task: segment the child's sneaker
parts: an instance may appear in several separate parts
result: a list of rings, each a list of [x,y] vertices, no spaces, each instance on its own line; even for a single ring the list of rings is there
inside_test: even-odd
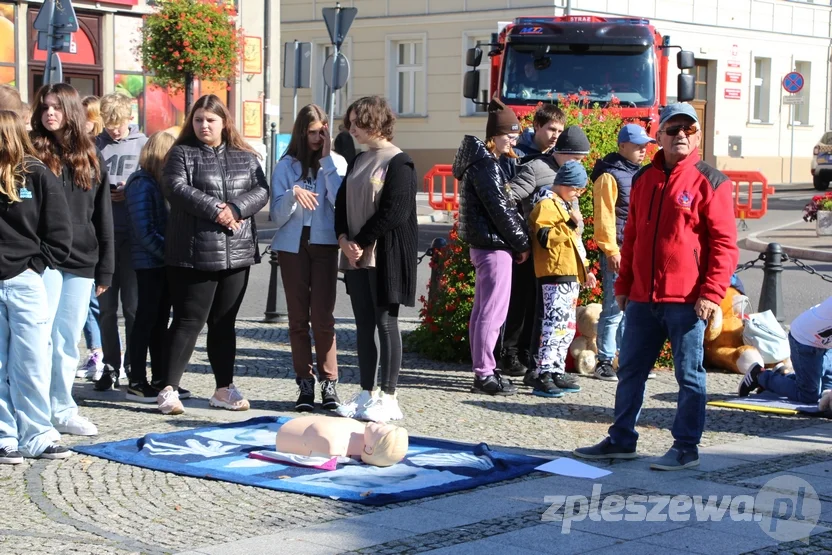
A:
[[[354,418],[358,412],[364,412],[369,404],[373,403],[378,396],[378,389],[371,391],[363,390],[359,393],[355,395],[348,401],[339,405],[335,412],[340,416],[348,418]]]
[[[356,412],[355,419],[377,422],[386,422],[394,420],[400,420],[404,418],[399,406],[396,393],[391,394],[387,394],[382,391],[379,396],[362,411]]]
[[[92,381],[99,379],[104,368],[103,357],[103,351],[94,351],[90,353],[88,358],[84,365],[79,368],[76,372],[76,378],[86,379]]]
[[[762,367],[758,364],[754,364],[750,370],[743,378],[738,387],[738,397],[747,397],[760,386],[758,379],[760,374],[762,371]]]
[[[555,385],[561,390],[568,393],[581,391],[581,387],[578,385],[575,377],[564,373],[553,373],[552,378]]]
[[[610,362],[606,361],[599,361],[596,365],[594,372],[594,376],[598,379],[604,381],[617,382],[618,378]]]
[[[537,396],[551,398],[558,398],[564,396],[564,392],[556,386],[554,381],[550,372],[543,372],[536,378],[532,393]]]
[[[173,390],[172,386],[167,386],[162,390],[160,391],[157,397],[157,402],[159,411],[167,415],[176,415],[184,413],[184,407],[179,398],[178,392]]]
[[[209,405],[213,407],[234,411],[244,411],[249,410],[250,406],[249,402],[243,396],[239,389],[232,383],[227,388],[218,388],[209,400]]]

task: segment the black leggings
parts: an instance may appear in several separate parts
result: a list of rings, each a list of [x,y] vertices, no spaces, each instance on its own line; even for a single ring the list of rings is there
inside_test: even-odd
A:
[[[151,383],[158,384],[167,374],[164,369],[164,347],[171,306],[165,267],[136,270],[136,279],[138,286],[138,303],[135,315],[135,320],[129,340],[130,364],[129,384],[141,384],[147,382],[146,361],[149,350],[152,367],[152,376]]]
[[[173,308],[173,320],[167,334],[168,357],[166,385],[178,388],[183,374],[193,352],[198,335],[208,323],[207,352],[218,389],[232,384],[236,354],[235,320],[246,290],[249,273],[249,267],[212,272],[168,266],[167,270],[168,282]]]
[[[398,324],[399,304],[392,304],[382,307],[377,306],[377,276],[375,268],[345,271],[345,279],[353,310],[357,329],[357,346],[361,388],[370,391],[374,389],[379,365],[381,369],[380,388],[387,394],[395,393],[402,360],[402,339]]]

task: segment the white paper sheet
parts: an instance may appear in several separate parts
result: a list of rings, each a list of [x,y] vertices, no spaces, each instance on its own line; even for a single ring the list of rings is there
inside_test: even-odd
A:
[[[596,479],[611,474],[611,471],[601,469],[585,463],[569,458],[558,458],[536,467],[537,470],[559,475],[579,478]]]

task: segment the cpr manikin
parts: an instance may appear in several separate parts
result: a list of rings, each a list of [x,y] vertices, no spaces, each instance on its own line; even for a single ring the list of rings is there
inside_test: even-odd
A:
[[[372,422],[364,423],[351,419],[314,415],[293,418],[279,428],[276,439],[276,451],[304,456],[347,457],[360,457],[365,464],[384,467],[393,465],[401,461],[407,453],[408,445],[408,435],[405,429],[392,425]]]

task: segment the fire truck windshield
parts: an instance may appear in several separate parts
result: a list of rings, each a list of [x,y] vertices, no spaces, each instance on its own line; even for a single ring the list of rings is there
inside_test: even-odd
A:
[[[508,43],[505,53],[501,95],[507,104],[532,104],[556,101],[559,94],[563,96],[584,91],[590,100],[602,103],[609,102],[614,94],[624,107],[648,107],[654,105],[656,96],[654,54],[652,48],[621,46],[565,45]]]

